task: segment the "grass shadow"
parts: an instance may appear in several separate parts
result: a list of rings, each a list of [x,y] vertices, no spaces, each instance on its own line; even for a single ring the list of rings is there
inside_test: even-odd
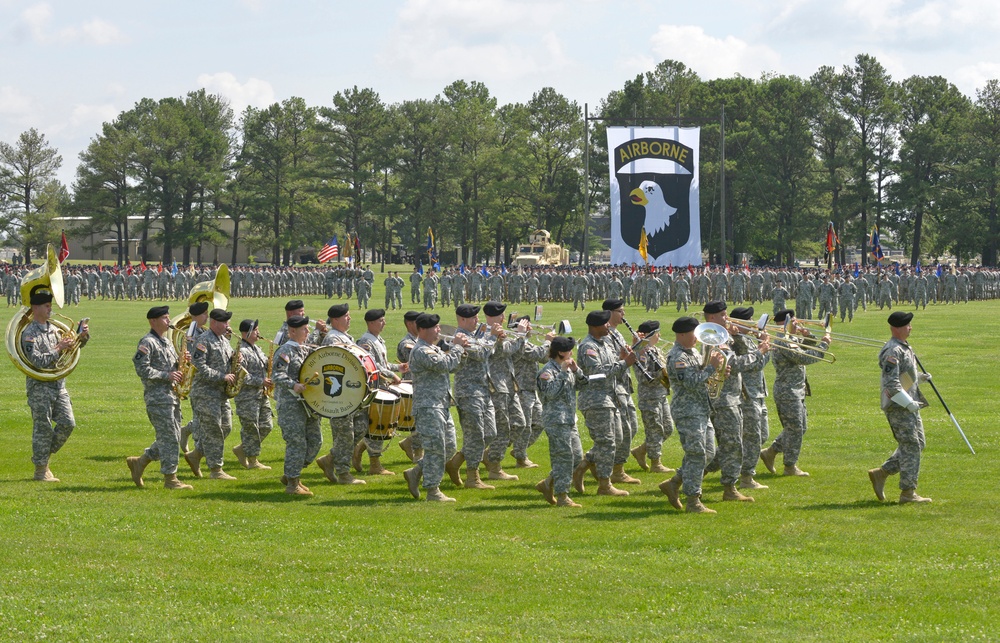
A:
[[[84,459],[97,462],[124,462],[126,457],[125,455],[118,456],[116,455],[94,455],[92,456],[86,456]]]
[[[138,489],[129,478],[128,485],[100,486],[81,485],[67,486],[61,486],[54,488],[57,492],[64,493],[93,493],[97,492],[104,493],[110,492],[117,493]]]
[[[882,502],[875,499],[870,500],[857,500],[852,502],[836,503],[825,503],[792,507],[792,509],[800,511],[821,511],[844,510],[854,510],[866,508],[881,507],[893,507],[899,505],[894,502]]]
[[[188,497],[188,499],[195,500],[219,500],[242,504],[265,502],[278,503],[293,502],[300,501],[301,497],[285,494],[283,490],[266,493],[249,493],[242,491],[214,491],[204,492],[196,489],[196,493]]]

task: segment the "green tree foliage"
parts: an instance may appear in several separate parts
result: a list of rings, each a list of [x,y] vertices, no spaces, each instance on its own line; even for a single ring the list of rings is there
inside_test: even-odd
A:
[[[52,232],[51,219],[58,215],[61,204],[58,196],[61,191],[52,185],[56,173],[61,166],[62,158],[48,143],[44,135],[32,128],[20,135],[15,145],[0,141],[0,229],[8,238],[9,242],[20,247],[26,261],[30,261],[33,251],[42,252],[48,242],[54,242],[58,237],[58,231]]]

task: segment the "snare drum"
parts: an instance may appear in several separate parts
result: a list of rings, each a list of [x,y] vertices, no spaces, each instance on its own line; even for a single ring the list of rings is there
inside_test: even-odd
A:
[[[367,438],[375,440],[388,440],[392,438],[396,430],[400,406],[400,397],[393,392],[385,390],[378,390],[370,403],[368,416],[369,418]]]
[[[346,417],[367,404],[375,393],[378,374],[377,367],[371,355],[356,345],[338,344],[319,347],[307,356],[300,370],[299,381],[307,386],[302,395],[307,405],[319,415],[328,418]]]
[[[412,432],[415,426],[415,420],[413,414],[413,387],[411,383],[407,382],[401,382],[397,384],[390,386],[389,390],[398,395],[400,399],[400,407],[398,423],[398,430],[402,432]]]

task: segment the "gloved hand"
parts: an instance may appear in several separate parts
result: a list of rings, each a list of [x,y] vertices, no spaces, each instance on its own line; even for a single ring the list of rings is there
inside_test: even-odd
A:
[[[922,382],[927,382],[931,381],[932,377],[930,373],[920,373],[918,376],[919,382],[924,383]]]
[[[911,411],[913,413],[918,413],[920,408],[919,404],[915,401],[912,402],[906,406],[907,410]]]

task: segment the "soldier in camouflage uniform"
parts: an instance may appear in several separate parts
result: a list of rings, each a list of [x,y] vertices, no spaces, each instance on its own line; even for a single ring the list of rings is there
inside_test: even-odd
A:
[[[417,317],[418,339],[410,355],[409,366],[414,386],[413,407],[417,430],[420,434],[425,451],[422,459],[413,467],[403,472],[411,495],[419,499],[421,477],[428,501],[450,502],[455,500],[444,495],[439,488],[445,472],[445,464],[456,447],[454,427],[449,410],[450,373],[456,370],[465,353],[464,348],[469,342],[464,336],[456,336],[450,351],[446,353],[436,345],[440,334],[439,315],[425,313]]]
[[[546,334],[542,345],[537,345],[529,341],[525,341],[523,351],[514,354],[512,360],[514,371],[516,393],[525,417],[526,429],[514,436],[512,453],[516,461],[516,468],[534,468],[539,466],[527,458],[527,450],[537,441],[544,429],[541,403],[537,392],[536,381],[539,365],[549,361],[549,349],[551,341],[557,335],[553,330]],[[520,319],[527,321],[529,317],[525,316]]]
[[[63,378],[45,382],[26,375],[26,392],[33,423],[32,436],[32,461],[35,466],[34,481],[58,482],[49,469],[48,465],[50,457],[64,445],[76,426],[71,401]],[[61,337],[58,329],[48,321],[51,316],[52,292],[36,287],[29,300],[32,321],[25,327],[20,336],[21,350],[29,363],[39,369],[53,369],[63,350],[69,349],[74,341],[69,337]],[[89,339],[89,330],[85,322],[82,326],[81,337],[84,343]]]
[[[868,472],[875,493],[880,501],[884,501],[884,487],[886,479],[891,475],[899,472],[900,504],[913,503],[928,503],[932,500],[916,494],[920,465],[921,453],[925,445],[924,432],[919,410],[927,404],[919,390],[918,383],[930,380],[930,374],[917,372],[916,358],[907,340],[911,330],[912,313],[897,311],[888,317],[892,337],[883,347],[879,355],[879,363],[881,370],[881,407],[885,413],[898,447],[881,466]]]
[[[747,327],[733,324],[733,347],[737,355],[760,353],[762,357],[753,367],[745,369],[741,373],[743,392],[740,403],[740,409],[743,421],[742,434],[743,458],[740,475],[740,489],[764,489],[768,487],[754,480],[756,473],[755,468],[763,443],[768,439],[768,412],[766,404],[767,391],[763,373],[764,367],[770,362],[772,353],[766,332],[758,334],[759,344],[749,338],[750,331]],[[730,313],[730,318],[747,322],[753,318],[754,310],[752,306],[734,308]]]
[[[232,451],[244,468],[268,470],[272,468],[259,462],[262,441],[269,435],[272,429],[272,411],[267,390],[272,387],[267,356],[257,344],[260,334],[257,320],[246,319],[241,321],[239,328],[241,335],[238,346],[242,366],[247,370],[243,385],[235,397],[236,412],[241,424],[241,443],[235,446]]]
[[[408,363],[410,354],[417,340],[417,329],[415,323],[416,318],[421,314],[417,311],[410,311],[404,312],[404,324],[407,332],[397,345],[396,351],[397,363]],[[401,440],[399,446],[411,461],[415,463],[422,457],[422,449],[419,434],[415,431]],[[412,381],[408,370],[402,376],[403,380],[408,382]]]
[[[179,359],[172,343],[166,336],[170,324],[169,309],[166,305],[149,309],[147,316],[151,331],[140,340],[133,361],[134,368],[143,385],[145,407],[156,436],[153,444],[140,455],[125,458],[134,482],[138,487],[144,487],[143,472],[150,462],[160,460],[160,471],[164,476],[164,487],[168,489],[192,489],[192,487],[179,481],[176,475],[178,467],[181,411],[179,399],[172,387],[181,381],[183,373],[179,368]]]
[[[537,388],[542,400],[543,423],[548,440],[550,459],[552,469],[548,477],[539,482],[536,487],[550,503],[558,506],[581,507],[568,496],[575,468],[583,461],[583,450],[577,427],[576,397],[578,391],[587,384],[587,379],[571,355],[576,342],[570,337],[554,337],[548,350],[549,360],[537,375],[536,380]]]
[[[188,313],[192,316],[188,330],[189,336],[188,343],[188,353],[192,351],[199,335],[205,331],[205,325],[208,319],[209,307],[208,302],[196,302],[188,307]],[[193,436],[196,449],[198,445],[200,436],[197,417],[193,417],[190,421],[181,427],[180,452],[186,454],[188,450],[188,438]],[[193,472],[199,467],[195,466],[191,468]],[[200,454],[196,462],[201,460]]]
[[[633,399],[633,385],[630,369],[626,369],[616,377],[615,388],[616,403],[615,408],[623,436],[617,443],[613,471],[610,479],[612,483],[640,484],[640,480],[625,473],[624,466],[631,453],[631,445],[638,431],[638,419],[637,412]],[[614,350],[619,350],[629,345],[617,328],[623,324],[624,317],[623,300],[607,299],[602,302],[602,309],[610,312],[608,337]]]
[[[708,364],[703,364],[701,355],[695,348],[697,341],[694,332],[699,322],[691,317],[681,317],[671,325],[676,339],[666,358],[668,375],[672,386],[671,414],[674,420],[684,454],[681,467],[673,477],[658,486],[668,497],[672,506],[679,510],[685,508],[680,501],[679,494],[682,490],[687,499],[686,511],[690,513],[716,513],[701,503],[701,485],[710,450],[709,418],[710,406],[706,383],[710,377],[723,367],[724,358],[721,352],[713,351]]]
[[[433,310],[438,299],[438,293],[439,279],[432,268],[423,281],[423,306],[425,310],[429,308]]]
[[[409,279],[411,290],[411,303],[419,303],[420,291],[420,287],[423,280],[422,275],[418,272],[418,268],[415,266],[413,272],[409,275]]]
[[[366,351],[372,356],[379,373],[379,382],[395,385],[402,380],[397,373],[404,372],[408,369],[405,363],[401,364],[392,363],[388,361],[385,340],[380,336],[385,327],[385,309],[373,309],[366,311],[364,318],[368,330],[357,340],[357,345]],[[364,439],[357,442],[352,459],[352,464],[357,472],[361,472],[361,458],[364,451],[369,453],[370,463],[368,475],[395,475],[395,473],[383,467],[381,463],[381,456],[388,444],[388,440],[378,440],[367,437],[367,431]]]
[[[581,391],[578,401],[578,407],[583,413],[593,446],[573,472],[573,485],[580,493],[584,492],[583,476],[589,469],[599,482],[598,495],[627,496],[628,492],[614,487],[610,480],[614,465],[617,445],[623,440],[620,417],[616,411],[616,379],[636,361],[636,355],[627,347],[620,350],[616,349],[608,337],[611,311],[603,310],[590,312],[586,319],[588,334],[578,346],[577,361],[588,381],[588,385]]]
[[[484,460],[491,480],[518,480],[517,476],[506,473],[501,467],[508,447],[520,438],[521,433],[528,430],[524,413],[517,395],[514,377],[513,356],[524,350],[525,337],[509,337],[503,329],[505,305],[497,301],[489,301],[483,307],[487,324],[494,332],[497,338],[488,363],[488,374],[490,385],[490,391],[496,419],[496,437],[488,446]],[[519,325],[519,331],[524,332],[527,327],[522,321]]]
[[[312,350],[305,343],[309,330],[309,318],[298,315],[287,318],[288,338],[276,351],[273,357],[273,372],[278,421],[286,445],[282,483],[286,485],[285,492],[290,495],[313,495],[311,491],[300,482],[301,471],[314,460],[322,444],[322,433],[319,416],[306,407],[301,395],[306,387],[298,379],[302,364]]]
[[[232,480],[236,478],[223,471],[224,443],[232,428],[232,411],[224,389],[236,381],[236,375],[230,372],[233,353],[227,334],[232,313],[216,307],[209,314],[209,328],[195,339],[191,360],[196,369],[190,397],[197,428],[195,433],[196,445],[193,451],[185,454],[185,458],[196,477],[201,477],[200,462],[203,455],[210,470],[210,479]]]
[[[805,338],[800,349],[777,351],[771,360],[775,368],[774,399],[783,430],[770,446],[761,451],[760,458],[771,473],[776,473],[774,466],[775,455],[783,453],[784,475],[801,477],[810,475],[797,467],[804,434],[807,428],[807,417],[804,398],[810,393],[806,375],[806,365],[818,362],[830,345],[831,338],[828,329],[817,347],[813,335],[803,326],[793,322],[794,332]],[[775,322],[784,324],[787,316],[794,318],[794,313],[786,308],[775,315]]]
[[[660,337],[660,322],[649,319],[638,326],[637,333],[646,340],[646,348],[640,351],[635,367],[638,386],[638,407],[643,421],[645,438],[643,443],[631,451],[642,469],[658,473],[674,473],[674,470],[667,468],[661,463],[663,442],[672,434],[674,426],[667,397],[669,390],[669,383],[663,371],[665,367],[665,357],[657,347]],[[648,456],[649,464],[645,461]]]

